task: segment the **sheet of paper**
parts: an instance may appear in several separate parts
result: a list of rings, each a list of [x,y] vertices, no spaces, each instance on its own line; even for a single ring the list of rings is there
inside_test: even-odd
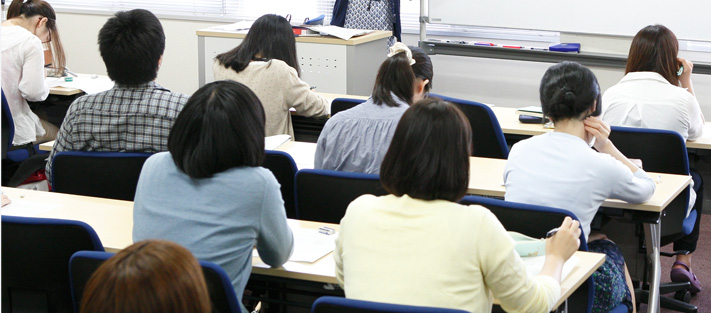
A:
[[[316,149],[317,145],[309,143],[294,142],[290,145],[290,149],[284,150],[286,152],[291,155],[297,165],[297,169],[313,169],[314,167]]]
[[[29,201],[21,199],[11,199],[11,203],[4,207],[0,208],[0,214],[5,215],[14,216],[35,217],[39,217],[44,213],[61,207],[61,205],[49,202],[45,203],[34,201]]]
[[[531,276],[535,276],[539,274],[542,269],[545,260],[545,256],[537,256],[535,257],[526,257],[522,258],[526,267],[527,271]],[[575,266],[579,263],[580,259],[575,256],[571,256],[564,265],[561,276],[561,280],[565,279]]]
[[[114,83],[108,76],[82,74],[77,77],[72,77],[72,81],[68,82],[62,77],[58,78],[52,77],[47,77],[46,80],[50,87],[61,87],[81,89],[88,94],[94,94],[108,90],[114,87]]]
[[[243,21],[235,23],[224,25],[220,25],[207,28],[208,30],[219,31],[248,31],[254,22],[255,21],[246,20],[248,21]]]
[[[290,220],[290,225],[294,238],[294,250],[289,260],[292,262],[302,262],[313,263],[330,253],[335,249],[335,240],[337,237],[337,233],[329,235],[323,234],[316,229],[306,229],[296,226],[292,226]],[[259,257],[257,250],[253,249],[253,256]]]
[[[367,34],[373,32],[373,30],[353,29],[349,29],[331,25],[326,26],[310,26],[306,28],[319,32],[323,34],[329,35],[345,40],[347,40],[353,37],[362,35]]]
[[[265,149],[268,150],[274,150],[283,144],[291,139],[290,135],[287,135],[283,134],[281,135],[277,135],[265,137]]]

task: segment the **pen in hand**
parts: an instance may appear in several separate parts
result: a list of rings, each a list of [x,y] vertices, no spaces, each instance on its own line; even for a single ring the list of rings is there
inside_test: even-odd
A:
[[[554,228],[547,232],[545,238],[549,238],[555,235],[559,230],[559,228]]]

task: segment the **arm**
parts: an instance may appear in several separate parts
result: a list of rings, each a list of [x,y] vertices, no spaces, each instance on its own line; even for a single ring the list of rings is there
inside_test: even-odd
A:
[[[72,151],[72,145],[73,141],[72,137],[73,131],[73,116],[71,106],[67,113],[66,117],[59,130],[52,149],[47,160],[45,171],[46,176],[49,184],[52,185],[52,169],[53,159],[57,153],[65,151]]]
[[[263,195],[263,205],[261,209],[259,231],[256,247],[261,259],[267,264],[273,267],[278,267],[286,263],[292,252],[294,243],[292,233],[287,223],[286,215],[283,201],[281,197],[280,187],[273,175],[269,172],[266,177],[265,188]]]
[[[293,107],[299,115],[306,116],[323,116],[328,114],[330,105],[329,101],[311,90],[309,85],[300,79],[294,69],[283,63],[285,67],[284,77],[283,79],[285,86],[285,98],[289,102],[289,106]]]
[[[608,138],[611,131],[609,124],[605,123],[598,117],[591,117],[584,119],[585,131],[587,132],[589,137],[595,137],[594,147],[599,152],[608,154],[619,161],[630,169],[634,173],[640,169],[618,150]]]
[[[560,278],[563,264],[577,248],[577,238],[572,227],[574,223],[567,219],[561,227],[562,231],[546,244],[546,260],[542,271],[537,277],[529,276],[521,259],[515,251],[513,241],[508,235],[503,227],[492,214],[488,213],[485,219],[480,224],[490,234],[485,242],[481,244],[479,255],[482,259],[480,263],[485,282],[490,287],[494,297],[500,300],[502,308],[508,312],[549,312],[560,296]],[[578,236],[580,228],[576,226]]]
[[[699,138],[703,133],[703,129],[705,125],[705,119],[699,103],[696,97],[692,95],[689,96],[686,102],[689,121],[688,130],[688,140],[693,140]]]
[[[32,38],[34,39],[23,44],[22,48],[21,48],[24,54],[24,61],[22,71],[22,76],[19,83],[18,88],[23,98],[30,101],[42,101],[46,99],[49,94],[49,88],[45,80],[44,63],[44,55],[40,40],[37,38]]]

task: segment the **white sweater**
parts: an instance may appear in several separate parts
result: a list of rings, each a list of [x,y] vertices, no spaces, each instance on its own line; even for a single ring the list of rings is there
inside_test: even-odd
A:
[[[293,107],[300,116],[320,116],[327,115],[329,103],[326,99],[311,91],[309,85],[298,77],[296,70],[280,60],[274,59],[266,62],[260,61],[253,61],[242,71],[238,73],[231,68],[227,68],[216,60],[213,66],[214,80],[234,80],[247,86],[255,93],[262,103],[266,116],[265,136],[269,136],[281,134],[288,134],[295,138],[289,109]]]
[[[401,197],[390,195],[379,197],[364,195],[352,202],[342,220],[334,254],[337,279],[344,288],[346,297],[362,300],[402,304],[460,309],[472,312],[490,312],[492,308],[492,295],[500,300],[502,308],[509,312],[549,312],[561,294],[559,283],[550,276],[529,276],[522,261],[514,249],[514,243],[501,224],[489,210],[480,206],[466,206],[442,200],[426,201],[412,198],[406,195]]]

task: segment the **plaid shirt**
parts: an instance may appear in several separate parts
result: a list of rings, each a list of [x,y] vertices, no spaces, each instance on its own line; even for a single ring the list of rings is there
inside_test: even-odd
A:
[[[186,95],[171,92],[154,82],[150,82],[136,86],[122,86],[118,85],[107,91],[96,94],[84,96],[75,100],[69,108],[60,129],[46,166],[46,175],[51,184],[52,160],[56,153],[64,151],[97,151],[120,152],[148,152],[153,153],[167,150],[167,139],[171,128],[176,118],[188,99]]]

